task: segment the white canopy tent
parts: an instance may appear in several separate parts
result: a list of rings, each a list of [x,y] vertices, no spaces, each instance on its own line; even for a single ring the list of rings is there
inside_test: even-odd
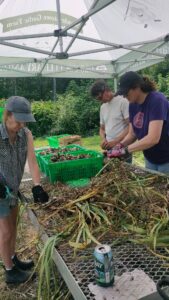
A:
[[[159,62],[168,57],[169,53],[169,0],[60,0],[0,0],[0,77],[31,77],[36,76],[51,77],[84,78],[116,78],[128,70],[134,70],[136,71]]]

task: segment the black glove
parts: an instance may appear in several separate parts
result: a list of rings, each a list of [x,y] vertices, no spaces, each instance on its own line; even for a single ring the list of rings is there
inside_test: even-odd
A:
[[[0,184],[0,198],[4,199],[5,198],[7,193],[6,194],[7,191],[5,186],[1,181]]]
[[[35,204],[36,203],[44,203],[48,202],[49,197],[47,193],[47,191],[46,193],[40,185],[36,185],[38,186],[34,186],[32,189],[33,196]]]

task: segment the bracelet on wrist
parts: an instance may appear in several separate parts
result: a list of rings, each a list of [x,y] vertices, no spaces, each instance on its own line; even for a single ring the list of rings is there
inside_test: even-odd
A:
[[[125,149],[126,154],[130,154],[130,152],[128,150],[128,146],[126,146]]]

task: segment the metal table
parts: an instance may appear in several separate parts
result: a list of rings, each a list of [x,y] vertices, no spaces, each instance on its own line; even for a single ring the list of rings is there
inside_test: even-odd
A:
[[[67,286],[75,300],[95,300],[95,296],[89,291],[88,285],[95,282],[94,268],[93,249],[81,250],[77,254],[75,259],[73,249],[60,247],[59,249],[55,249],[53,255],[53,259],[59,271]],[[160,259],[152,254],[143,246],[137,245],[127,242],[126,243],[122,242],[123,243],[117,245],[112,248],[115,267],[116,275],[121,275],[127,271],[132,271],[137,268],[141,269],[156,283],[160,280],[163,275],[169,276],[169,268],[166,267],[166,261]],[[36,217],[32,210],[28,209],[28,213],[32,223],[36,229],[40,232],[42,240],[45,242],[47,241],[48,237],[44,230],[46,230],[40,226]],[[139,300],[161,300],[162,298],[156,293],[145,297]],[[165,250],[161,248],[162,249],[158,249],[159,253],[166,256]],[[113,240],[108,239],[103,242],[110,245]],[[24,182],[29,182],[32,180],[27,178]],[[149,173],[158,173],[153,171]],[[145,169],[139,167],[140,170]]]
[[[61,246],[56,250],[55,248],[53,255],[53,259],[60,273],[68,287],[73,296],[75,300],[95,300],[95,296],[89,291],[88,285],[95,282],[93,251],[93,247],[86,250],[82,250],[76,254],[76,257],[74,257],[73,249],[69,248],[65,248]],[[116,275],[120,275],[124,272],[128,271],[132,271],[137,268],[141,269],[152,278],[155,283],[164,275],[169,275],[169,270],[166,266],[166,262],[160,259],[149,252],[145,247],[127,242],[125,244],[124,242],[113,247],[112,247],[115,266]],[[32,210],[28,209],[28,213],[32,223],[36,229],[40,232],[41,238],[45,243],[48,238],[47,234],[44,232],[44,228],[40,226],[36,217]],[[156,293],[151,296],[147,296],[141,300],[162,300]],[[160,254],[164,255],[164,249],[159,249]],[[107,240],[104,242],[109,244],[113,241]]]

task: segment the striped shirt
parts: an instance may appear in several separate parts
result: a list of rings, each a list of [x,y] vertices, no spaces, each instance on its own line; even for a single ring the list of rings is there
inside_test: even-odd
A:
[[[14,193],[17,193],[21,182],[24,171],[27,155],[27,147],[28,143],[27,138],[28,128],[21,128],[17,134],[15,142],[12,145],[10,142],[7,130],[6,129],[5,124],[0,124],[0,174],[5,180],[8,187],[13,190]]]

